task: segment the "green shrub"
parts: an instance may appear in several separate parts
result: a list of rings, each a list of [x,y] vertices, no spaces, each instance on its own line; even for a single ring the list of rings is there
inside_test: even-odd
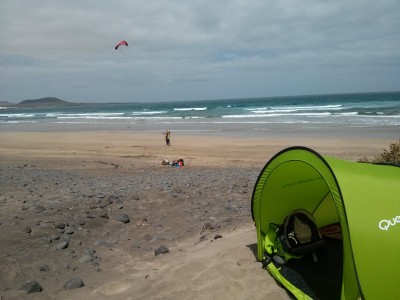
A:
[[[366,163],[387,164],[389,164],[400,165],[400,139],[399,142],[390,144],[389,149],[389,150],[384,149],[382,153],[378,155],[375,156],[372,160],[368,160],[368,158],[364,157],[359,160],[359,162]]]

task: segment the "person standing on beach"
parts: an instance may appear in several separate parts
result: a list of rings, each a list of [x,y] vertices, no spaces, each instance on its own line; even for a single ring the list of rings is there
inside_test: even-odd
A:
[[[170,134],[171,134],[169,130],[167,130],[164,132],[166,144],[168,146],[170,146]]]

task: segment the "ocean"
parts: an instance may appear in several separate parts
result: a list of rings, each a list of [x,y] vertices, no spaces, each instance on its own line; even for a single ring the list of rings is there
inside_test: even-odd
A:
[[[267,127],[272,124],[298,124],[302,126],[316,126],[320,124],[336,126],[400,126],[400,92],[343,94],[278,97],[231,99],[198,101],[161,102],[155,103],[115,103],[75,104],[70,106],[38,108],[12,107],[1,107],[0,112],[0,130],[3,125],[18,124],[61,124],[67,129],[70,124],[93,125],[121,125],[133,130],[145,130],[150,127],[156,130],[160,128],[168,129],[191,130],[201,129],[203,124],[214,124],[216,129],[223,128],[227,130],[243,125],[250,129],[259,130]]]

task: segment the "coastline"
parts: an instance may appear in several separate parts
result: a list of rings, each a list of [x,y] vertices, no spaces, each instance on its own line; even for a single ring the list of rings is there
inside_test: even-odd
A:
[[[275,125],[259,130],[232,127],[220,129],[209,123],[206,128],[171,128],[171,147],[166,147],[162,132],[166,129],[155,126],[134,130],[123,125],[98,127],[84,126],[54,126],[49,124],[33,126],[24,123],[24,126],[12,126],[0,131],[0,200],[3,208],[0,215],[0,233],[3,238],[0,251],[0,294],[3,299],[40,299],[44,297],[51,299],[136,299],[145,297],[155,299],[200,299],[221,298],[248,299],[290,299],[255,259],[256,235],[250,211],[252,189],[259,173],[270,158],[285,147],[306,146],[324,155],[356,161],[364,156],[372,157],[398,140],[398,128],[394,126],[382,127],[333,127],[301,128],[296,125]],[[36,280],[43,288],[43,292],[28,294],[20,288],[28,280]],[[63,288],[64,283],[76,276],[84,281],[84,287],[71,290]],[[183,158],[186,165],[182,168],[161,165],[163,159],[173,160]],[[155,256],[155,250],[164,244],[169,250],[167,254]],[[126,223],[117,220],[121,214],[129,215],[130,221]],[[60,248],[61,241],[68,241],[68,247]]]

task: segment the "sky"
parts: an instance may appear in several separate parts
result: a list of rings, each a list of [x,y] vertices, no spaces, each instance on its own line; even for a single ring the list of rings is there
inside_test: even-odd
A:
[[[331,1],[301,0],[194,0],[188,1],[166,0],[84,0],[0,0],[0,101],[16,102],[45,97],[54,97],[73,102],[148,102],[201,100],[363,92],[400,91],[400,0],[339,0]],[[125,39],[130,45],[115,50],[114,45]]]

